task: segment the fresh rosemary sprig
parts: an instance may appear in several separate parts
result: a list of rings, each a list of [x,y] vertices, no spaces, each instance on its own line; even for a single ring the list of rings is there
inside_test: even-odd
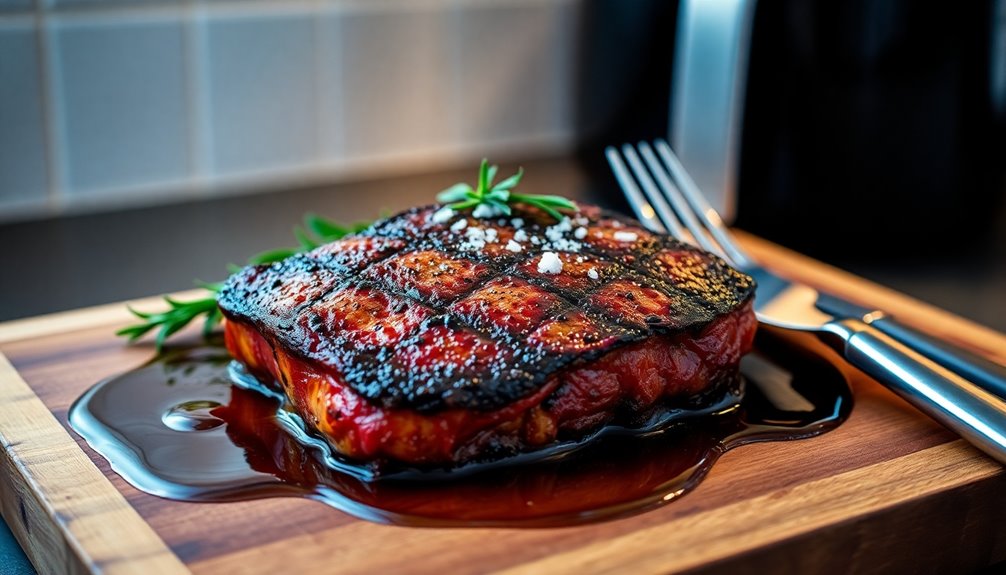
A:
[[[222,317],[217,304],[216,295],[222,287],[222,282],[214,283],[202,283],[198,284],[209,292],[206,297],[188,301],[179,301],[169,297],[164,298],[169,308],[160,312],[142,312],[129,307],[130,312],[143,321],[116,331],[116,335],[127,337],[130,342],[136,341],[153,330],[157,329],[155,343],[158,353],[162,350],[165,340],[204,314],[203,333],[207,337],[219,323]],[[260,253],[249,258],[248,263],[252,265],[267,264],[283,260],[292,255],[313,249],[326,243],[340,239],[349,234],[361,231],[369,226],[370,222],[360,222],[347,226],[342,226],[328,219],[309,212],[304,218],[304,226],[295,226],[293,233],[299,245],[295,247],[272,250]],[[239,268],[235,266],[230,266],[232,272]]]
[[[463,210],[483,205],[491,207],[508,216],[512,213],[511,205],[522,204],[541,209],[557,220],[562,220],[563,216],[558,209],[577,210],[576,204],[568,199],[555,195],[519,194],[511,191],[517,186],[523,175],[522,168],[515,174],[494,185],[492,182],[497,172],[497,165],[490,166],[487,160],[483,159],[480,166],[478,182],[474,190],[468,183],[458,183],[444,190],[437,195],[437,200],[455,210]]]

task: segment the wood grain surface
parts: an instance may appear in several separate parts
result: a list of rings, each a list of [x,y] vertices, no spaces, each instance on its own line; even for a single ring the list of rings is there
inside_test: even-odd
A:
[[[814,439],[746,446],[726,454],[696,491],[665,507],[623,519],[584,526],[542,529],[459,528],[445,529],[386,526],[358,520],[317,502],[299,499],[276,499],[231,503],[184,503],[152,497],[127,485],[66,426],[66,413],[72,401],[93,383],[143,363],[153,353],[148,346],[127,347],[111,333],[126,318],[119,306],[106,307],[0,325],[0,374],[0,436],[5,450],[1,470],[3,514],[41,572],[178,573],[372,573],[387,572],[450,573],[516,572],[548,573],[785,572],[959,572],[1006,560],[1005,477],[1001,467],[920,414],[872,380],[842,365],[853,383],[855,405],[848,421],[835,431]],[[972,348],[994,360],[1006,363],[1006,336],[754,238],[742,236],[749,249],[783,274],[888,310],[904,322]],[[836,356],[809,336],[797,339],[837,362]]]

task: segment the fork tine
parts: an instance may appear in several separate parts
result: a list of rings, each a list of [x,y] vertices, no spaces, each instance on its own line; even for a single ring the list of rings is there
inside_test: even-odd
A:
[[[629,144],[623,144],[622,153],[637,179],[642,185],[642,189],[654,210],[661,221],[673,236],[687,242],[691,240],[685,236],[681,221],[661,194],[648,171],[641,161],[635,149]]]
[[[688,202],[697,216],[709,230],[733,264],[739,267],[751,266],[753,262],[736,242],[718,214],[710,205],[698,187],[687,172],[676,155],[665,140],[659,139],[654,142],[658,152]]]
[[[669,211],[668,200],[674,207],[674,212],[691,234],[690,243],[696,244],[709,251],[725,257],[719,245],[710,240],[705,228],[697,221],[691,208],[676,185],[671,180],[666,169],[655,156],[651,147],[645,142],[640,142],[637,147],[644,158],[663,192],[662,203]],[[686,242],[690,240],[686,238],[678,237]]]
[[[664,233],[668,230],[657,218],[654,209],[646,200],[627,169],[617,150],[614,146],[608,146],[605,150],[606,157],[618,182],[636,215],[646,228],[652,231]]]

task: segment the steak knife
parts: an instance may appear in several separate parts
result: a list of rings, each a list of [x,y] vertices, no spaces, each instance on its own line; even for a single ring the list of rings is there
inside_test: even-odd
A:
[[[879,310],[868,308],[825,293],[820,293],[816,303],[817,308],[836,317],[858,319],[932,360],[936,363],[970,381],[981,388],[1002,398],[1006,398],[1006,367],[998,364],[965,349],[937,339],[918,330],[899,322],[893,317]]]

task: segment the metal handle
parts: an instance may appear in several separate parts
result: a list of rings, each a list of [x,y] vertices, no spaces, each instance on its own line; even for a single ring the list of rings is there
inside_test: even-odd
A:
[[[839,336],[844,343],[841,350],[850,363],[880,381],[918,409],[949,428],[1001,463],[1006,464],[1006,404],[1000,399],[921,355],[860,320],[843,320],[826,324],[825,330]]]
[[[937,339],[905,325],[888,316],[870,322],[870,325],[895,339],[986,390],[1006,399],[1006,367],[997,364],[957,346]]]

